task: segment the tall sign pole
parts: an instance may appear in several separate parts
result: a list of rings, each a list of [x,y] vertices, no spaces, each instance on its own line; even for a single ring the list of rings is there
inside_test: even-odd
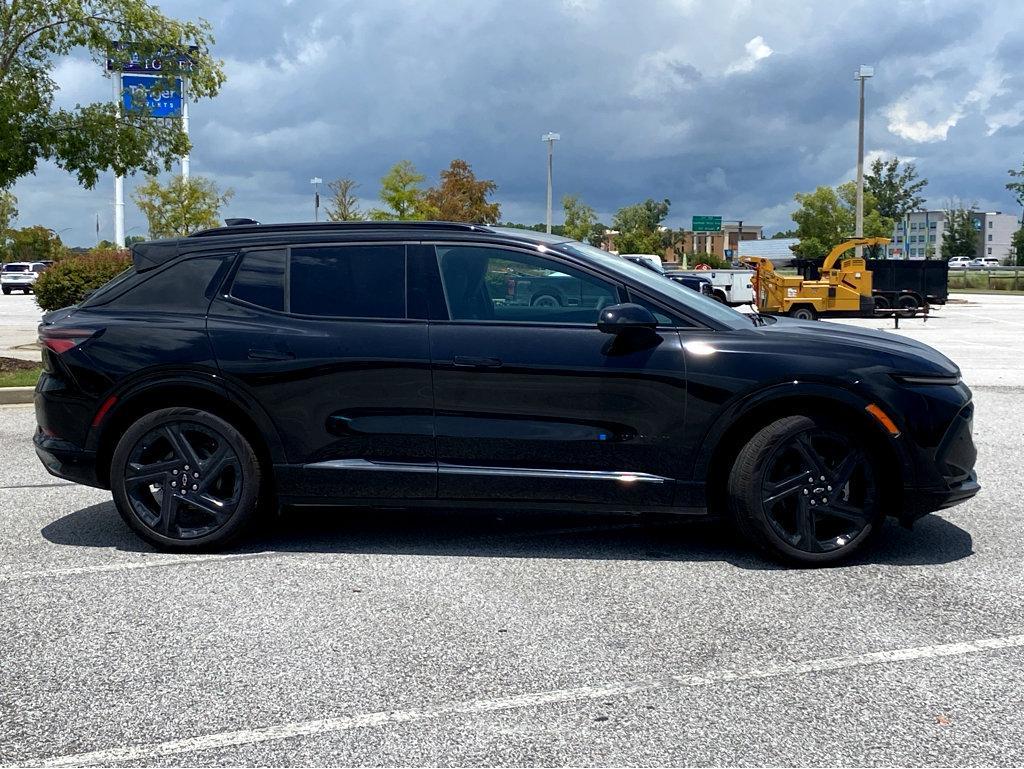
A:
[[[123,248],[125,244],[124,194],[124,181],[123,177],[115,173],[114,186],[114,243],[117,248]],[[123,87],[121,70],[113,72],[114,94],[118,117],[120,119],[122,108],[122,95]]]
[[[190,82],[188,77],[181,78],[181,113],[182,129],[187,138],[189,135],[189,88]],[[188,181],[190,170],[190,156],[187,151],[181,158],[181,173],[183,181]]]
[[[553,215],[552,211],[553,199],[553,150],[554,142],[559,139],[561,134],[550,132],[542,136],[542,140],[548,144],[547,168],[547,187],[546,210],[546,232],[550,234],[552,230],[552,225]]]
[[[855,230],[854,237],[863,239],[864,200],[864,175],[863,171],[864,159],[865,81],[874,75],[873,67],[861,65],[855,75],[855,79],[859,80],[859,118],[858,151],[856,185],[856,199]],[[855,256],[860,259],[863,255],[863,247],[859,245],[855,249]]]

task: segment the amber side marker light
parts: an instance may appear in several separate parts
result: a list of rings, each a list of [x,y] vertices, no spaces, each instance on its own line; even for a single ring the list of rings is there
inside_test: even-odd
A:
[[[892,437],[898,437],[900,434],[900,430],[889,416],[877,405],[873,403],[866,406],[865,410],[881,424]]]

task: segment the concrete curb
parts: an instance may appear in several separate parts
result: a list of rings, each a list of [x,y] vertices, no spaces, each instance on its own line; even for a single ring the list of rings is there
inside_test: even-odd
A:
[[[0,387],[0,405],[17,404],[25,404],[32,403],[35,390],[35,387]]]

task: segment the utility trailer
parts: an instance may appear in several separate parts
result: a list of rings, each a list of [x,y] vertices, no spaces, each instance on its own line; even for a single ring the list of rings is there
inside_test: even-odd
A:
[[[872,295],[877,310],[901,310],[905,317],[915,314],[921,309],[935,304],[944,305],[948,298],[948,264],[944,259],[924,260],[868,259],[865,266],[873,275]],[[807,280],[818,280],[819,268],[808,260],[795,260],[794,265]]]

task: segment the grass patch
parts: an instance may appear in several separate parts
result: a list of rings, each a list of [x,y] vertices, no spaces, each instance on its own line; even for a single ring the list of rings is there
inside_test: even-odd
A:
[[[0,387],[12,387],[35,386],[42,369],[41,365],[36,362],[4,357],[0,357]]]

